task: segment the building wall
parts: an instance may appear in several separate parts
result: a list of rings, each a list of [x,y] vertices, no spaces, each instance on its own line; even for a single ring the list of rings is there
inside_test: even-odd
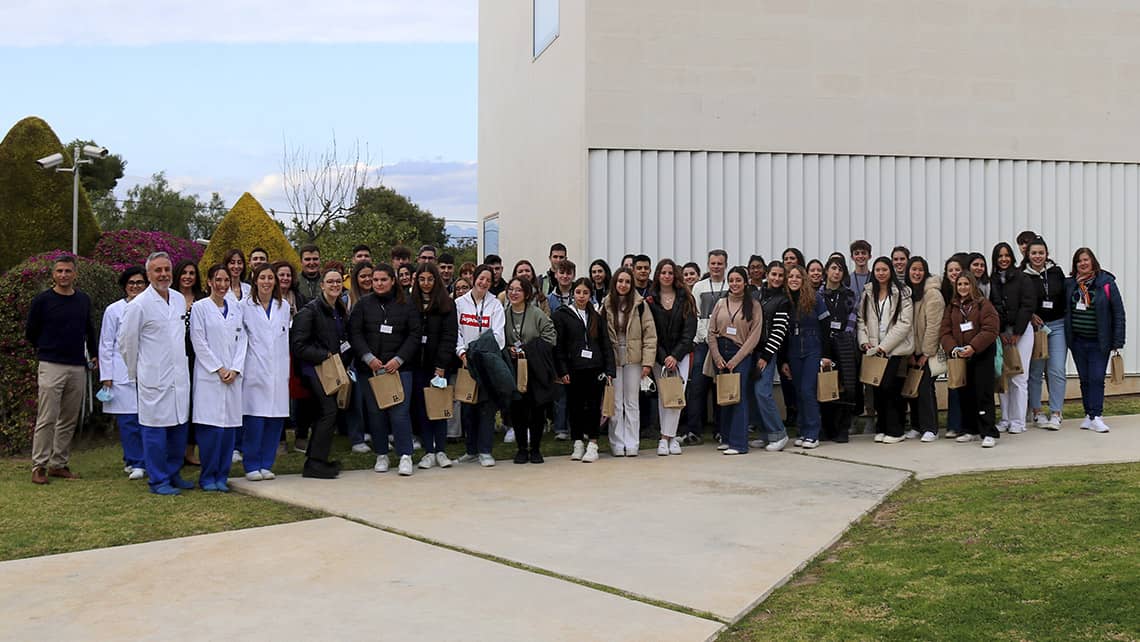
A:
[[[480,3],[479,30],[479,141],[478,211],[480,219],[498,212],[500,227],[500,253],[508,264],[523,256],[535,260],[540,270],[551,243],[561,240],[580,253],[585,246],[585,174],[586,152],[584,142],[585,60],[585,12],[583,3],[562,0],[560,10],[560,36],[536,59],[532,58],[532,0],[485,0]],[[484,229],[480,223],[480,244]]]
[[[923,0],[710,0],[589,0],[587,17],[586,136],[590,149],[706,150],[1140,162],[1135,114],[1140,110],[1140,6],[1135,0]]]

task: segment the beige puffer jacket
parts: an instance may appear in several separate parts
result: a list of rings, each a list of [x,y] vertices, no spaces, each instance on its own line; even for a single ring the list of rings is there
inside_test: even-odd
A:
[[[945,304],[940,287],[941,281],[939,275],[931,275],[925,280],[923,297],[914,311],[913,325],[914,331],[914,354],[924,354],[929,358],[935,358],[940,340],[939,334],[942,319],[945,309]]]
[[[634,301],[627,319],[625,332],[627,345],[625,354],[621,354],[616,323],[609,306],[609,294],[603,299],[601,312],[606,317],[606,325],[610,341],[614,351],[615,363],[618,367],[629,364],[639,363],[646,367],[652,367],[655,361],[657,346],[656,326],[651,311],[640,295],[634,291]]]
[[[882,322],[889,324],[880,342],[879,319],[876,313],[877,307],[873,292],[874,282],[869,282],[865,286],[857,308],[858,341],[860,346],[867,344],[878,347],[889,356],[909,356],[915,352],[915,339],[912,331],[913,319],[913,308],[909,288],[903,286],[902,291],[895,290],[889,295],[890,307]],[[895,317],[895,308],[900,308],[895,323],[891,325],[891,319]]]

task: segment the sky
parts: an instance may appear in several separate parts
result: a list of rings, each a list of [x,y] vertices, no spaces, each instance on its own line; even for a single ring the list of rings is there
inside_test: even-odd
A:
[[[34,115],[45,119],[64,143],[75,138],[92,139],[127,160],[126,175],[115,192],[124,199],[128,189],[162,170],[175,188],[207,198],[216,191],[230,204],[248,190],[268,209],[290,210],[282,188],[282,160],[285,147],[321,154],[334,140],[342,151],[358,143],[376,178],[457,227],[473,229],[476,210],[477,70],[477,0],[273,0],[209,0],[185,1],[63,0],[31,3],[0,0],[0,136],[21,118]]]

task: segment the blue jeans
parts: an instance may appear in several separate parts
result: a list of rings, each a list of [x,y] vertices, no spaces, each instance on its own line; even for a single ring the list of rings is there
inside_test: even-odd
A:
[[[821,419],[817,393],[818,375],[821,353],[816,341],[814,349],[809,341],[801,341],[806,349],[790,351],[788,360],[792,373],[792,386],[795,390],[798,409],[798,435],[805,440],[818,440],[821,428]]]
[[[960,400],[959,389],[948,389],[947,431],[961,432],[962,420],[961,404]]]
[[[771,443],[787,437],[787,433],[774,398],[774,384],[775,374],[778,369],[778,363],[774,360],[762,371],[753,370],[752,396],[756,410],[755,420],[767,435],[767,441]]]
[[[739,403],[733,405],[721,406],[720,411],[719,430],[723,440],[730,448],[742,453],[748,452],[748,404],[744,394],[749,374],[752,369],[752,355],[748,354],[731,371],[740,375],[742,397]],[[718,339],[718,347],[721,357],[727,361],[737,356],[739,348],[735,343],[723,337]]]
[[[404,401],[387,409],[380,409],[373,400],[369,399],[365,404],[371,425],[370,430],[372,437],[372,448],[379,455],[387,455],[389,451],[388,435],[390,431],[394,436],[396,451],[400,456],[413,454],[412,426],[410,414],[411,402],[412,373],[402,371],[398,373],[404,392]],[[355,388],[365,388],[371,396],[371,390],[366,378],[360,378]],[[393,376],[387,373],[383,376]]]
[[[1086,338],[1074,335],[1071,351],[1078,371],[1080,386],[1085,414],[1090,417],[1098,417],[1103,415],[1104,385],[1109,357],[1109,352],[1101,352],[1098,339],[1092,338]]]
[[[444,451],[446,447],[447,419],[434,420],[428,419],[423,389],[429,387],[431,379],[435,376],[435,370],[417,370],[414,374],[412,388],[408,391],[412,396],[412,404],[414,420],[420,434],[425,453],[429,454]]]
[[[1031,361],[1029,369],[1028,389],[1029,409],[1034,411],[1041,407],[1042,379],[1048,379],[1049,405],[1051,413],[1062,413],[1066,384],[1066,362],[1067,352],[1064,328],[1064,318],[1045,323],[1051,331],[1048,340],[1049,360],[1037,360]]]
[[[702,370],[709,351],[708,343],[695,343],[694,349],[692,374],[686,387],[687,432],[699,435],[703,435],[706,412],[706,401],[710,379],[703,374]]]
[[[461,403],[461,419],[465,435],[466,454],[470,455],[483,454],[491,454],[493,443],[493,434],[497,409],[496,404],[488,399],[474,404]]]
[[[123,451],[123,460],[125,465],[134,468],[145,468],[144,453],[141,430],[137,414],[118,414],[116,420],[120,434],[120,438]]]
[[[366,380],[372,375],[370,368],[366,366],[358,367],[352,366],[356,373],[357,378],[352,387],[349,404],[338,416],[343,418],[345,430],[352,446],[365,442],[364,437],[365,432],[374,433],[375,427],[368,406],[374,405],[371,399],[365,398],[365,392],[372,396]]]

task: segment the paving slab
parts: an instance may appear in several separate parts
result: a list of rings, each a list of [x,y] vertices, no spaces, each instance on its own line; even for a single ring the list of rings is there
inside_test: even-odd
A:
[[[651,453],[637,458],[603,458],[591,464],[570,461],[567,457],[549,458],[544,465],[515,465],[505,460],[489,470],[471,464],[417,472],[410,478],[364,471],[347,472],[333,482],[284,475],[271,482],[232,481],[234,486],[251,494],[318,509],[486,555],[491,555],[714,615],[730,621],[742,616],[807,562],[838,539],[851,523],[874,507],[909,477],[907,472],[780,453],[754,452],[745,456],[723,457],[711,445],[687,449],[682,456],[658,457]]]
[[[849,444],[823,443],[819,449],[801,452],[813,458],[824,458],[896,468],[915,472],[915,478],[923,479],[956,474],[997,470],[1132,462],[1140,461],[1140,416],[1133,415],[1106,418],[1113,431],[1104,435],[1079,429],[1080,420],[1064,420],[1061,431],[1050,431],[1034,427],[1021,434],[1002,434],[995,448],[983,449],[978,441],[962,444],[943,438],[927,444],[912,440],[890,445],[874,443],[871,435],[853,436]]]
[[[423,543],[335,517],[318,520],[0,563],[0,640],[378,640],[557,640],[702,641],[715,636],[721,624]]]

